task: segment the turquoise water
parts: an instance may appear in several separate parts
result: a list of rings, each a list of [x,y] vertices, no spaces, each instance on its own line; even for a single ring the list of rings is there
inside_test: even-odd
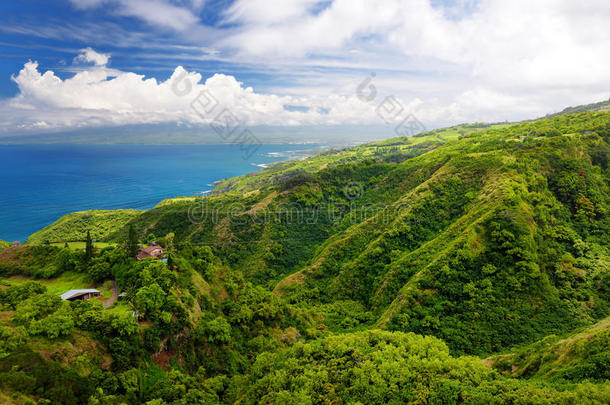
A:
[[[124,208],[149,209],[165,198],[193,195],[213,188],[211,183],[219,179],[240,175],[259,170],[261,164],[302,156],[298,151],[313,150],[318,145],[263,145],[248,159],[243,159],[243,153],[237,145],[224,144],[220,145],[0,145],[0,239],[25,241],[30,234],[50,224],[66,213],[90,209],[113,209]]]

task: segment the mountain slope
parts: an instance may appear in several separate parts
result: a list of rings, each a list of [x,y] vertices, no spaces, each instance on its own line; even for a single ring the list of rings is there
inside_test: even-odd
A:
[[[608,258],[608,185],[607,166],[608,146],[607,113],[559,117],[553,120],[520,124],[501,131],[491,131],[450,143],[403,163],[421,168],[430,161],[443,165],[400,200],[410,206],[390,224],[364,222],[353,226],[327,240],[298,279],[307,291],[317,287],[323,297],[353,299],[380,313],[379,326],[434,335],[446,340],[455,351],[471,353],[487,353],[557,331],[569,330],[607,313],[609,297],[602,286],[608,283],[607,272],[596,265]],[[293,276],[279,285],[284,290],[297,289],[289,283]]]
[[[608,208],[610,192],[608,181],[608,112],[587,112],[510,125],[474,125],[434,131],[412,138],[399,138],[330,153],[295,162],[283,163],[250,176],[226,180],[217,187],[224,192],[202,199],[171,199],[129,221],[142,235],[175,233],[177,243],[209,245],[228,267],[242,271],[248,279],[274,290],[289,302],[320,309],[338,299],[361,305],[372,314],[378,327],[436,335],[460,353],[485,354],[587,324],[610,312],[608,292],[601,286],[608,282],[607,272],[595,264],[608,259]],[[126,227],[119,227],[105,239],[116,242],[126,237]]]
[[[562,337],[551,335],[539,341],[510,353],[497,355],[491,357],[485,360],[505,375],[513,377],[522,377],[552,380],[567,380],[571,382],[588,381],[602,381],[610,379],[610,316],[600,321],[575,333]]]
[[[574,107],[568,107],[559,112],[552,114],[547,115],[545,118],[550,118],[554,117],[558,115],[576,113],[588,111],[605,111],[610,110],[610,98],[609,100],[600,102],[583,105],[578,106]]]
[[[608,402],[608,317],[610,313],[610,166],[610,112],[584,112],[510,125],[465,125],[326,153],[304,160],[279,164],[251,175],[224,180],[208,198],[185,197],[163,201],[155,209],[130,213],[76,213],[37,233],[25,247],[8,249],[1,256],[0,273],[17,283],[25,276],[51,277],[66,271],[82,272],[96,281],[114,279],[128,301],[108,310],[79,305],[58,306],[36,286],[28,285],[0,294],[7,309],[2,326],[12,346],[23,340],[23,333],[49,333],[42,326],[70,335],[69,322],[56,322],[69,317],[77,328],[97,336],[108,348],[118,383],[96,376],[118,397],[134,404],[160,398],[170,404],[187,395],[194,403],[279,402],[297,398],[302,402],[320,403],[329,398],[339,401],[395,401],[498,403],[553,403]],[[89,226],[96,226],[107,247],[87,258],[84,252],[36,244],[82,233]],[[128,228],[134,228],[140,241],[155,239],[168,252],[168,265],[154,260],[136,262],[117,246],[128,246]],[[17,365],[24,366],[31,354],[14,354],[11,346],[3,349]],[[21,371],[6,368],[11,384],[18,386]],[[33,302],[48,302],[50,314],[36,312]],[[133,320],[134,307],[144,319]],[[463,355],[486,356],[485,361]],[[23,294],[34,294],[21,304]]]

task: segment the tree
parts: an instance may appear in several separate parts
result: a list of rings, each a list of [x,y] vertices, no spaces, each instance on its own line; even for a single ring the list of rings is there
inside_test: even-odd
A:
[[[85,256],[85,262],[89,262],[93,256],[93,248],[94,250],[93,242],[91,238],[90,232],[88,229],[86,237]]]
[[[17,304],[15,312],[12,318],[13,322],[18,325],[23,325],[27,327],[34,321],[39,320],[55,312],[62,306],[62,301],[60,297],[56,295],[45,293],[41,294],[36,294]]]
[[[135,306],[138,312],[146,314],[148,316],[158,311],[164,303],[166,294],[157,283],[152,283],[151,285],[140,288],[136,294],[134,301]]]
[[[111,274],[111,270],[108,263],[102,262],[93,261],[91,265],[87,270],[87,274],[90,279],[98,283],[110,278]]]
[[[170,252],[167,256],[167,267],[171,270],[175,269],[174,268],[174,263],[173,256]]]
[[[111,327],[118,335],[122,336],[126,336],[134,334],[138,329],[138,324],[136,320],[132,314],[126,313],[119,313],[111,315]],[[112,339],[116,341],[120,339]]]
[[[71,334],[74,327],[74,321],[70,307],[67,305],[62,305],[57,311],[39,320],[34,321],[29,325],[28,332],[32,335],[43,335],[51,339],[55,339],[61,336],[68,336]]]
[[[32,281],[26,281],[25,283],[16,285],[4,290],[0,290],[0,303],[9,305],[11,308],[15,309],[17,305],[23,302],[29,298],[46,292],[46,287],[38,282]]]
[[[201,342],[206,341],[212,344],[225,344],[230,342],[231,338],[231,327],[227,320],[221,317],[217,317],[214,319],[200,323],[194,332],[195,339],[199,340]]]
[[[175,250],[174,245],[174,240],[175,236],[173,232],[168,234],[167,234],[165,238],[166,250],[169,253],[174,253]]]
[[[130,225],[128,231],[128,237],[126,243],[126,253],[128,257],[130,257],[135,258],[138,252],[138,237],[133,225]]]
[[[73,251],[68,248],[63,248],[59,252],[55,258],[55,266],[58,273],[61,273],[69,271],[74,271],[81,264],[82,260],[82,254]]]

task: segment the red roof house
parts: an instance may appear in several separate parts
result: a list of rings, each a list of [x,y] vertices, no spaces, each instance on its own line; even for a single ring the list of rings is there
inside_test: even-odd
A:
[[[136,256],[137,260],[141,260],[147,258],[160,258],[163,254],[163,250],[160,246],[156,245],[152,245],[145,248],[140,251]]]

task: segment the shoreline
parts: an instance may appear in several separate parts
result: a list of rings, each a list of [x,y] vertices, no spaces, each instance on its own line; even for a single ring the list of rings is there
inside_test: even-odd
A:
[[[77,212],[103,210],[111,211],[116,210],[134,210],[143,211],[152,209],[163,200],[189,196],[193,197],[211,194],[222,181],[231,178],[249,175],[271,167],[275,164],[297,159],[313,156],[322,151],[326,145],[314,144],[301,150],[296,149],[295,144],[286,144],[281,148],[275,147],[270,149],[264,148],[253,158],[251,162],[239,161],[237,170],[222,159],[214,166],[221,169],[207,170],[205,164],[195,166],[196,173],[201,173],[208,187],[203,188],[198,187],[196,178],[188,181],[189,186],[185,188],[172,179],[179,179],[180,174],[168,173],[159,186],[150,185],[146,183],[146,187],[153,190],[135,193],[134,198],[125,198],[119,197],[129,195],[129,190],[119,185],[117,197],[97,198],[93,193],[91,197],[79,197],[79,203],[74,203],[55,196],[53,201],[56,206],[66,206],[65,211],[61,209],[49,209],[42,215],[29,215],[25,217],[14,210],[10,210],[5,213],[8,219],[1,239],[18,240],[25,242],[31,235],[56,222],[66,215]],[[61,188],[62,179],[51,173],[41,177],[37,175],[37,181],[49,183],[46,178],[53,179]],[[94,187],[108,183],[102,179],[92,178],[84,181]],[[144,167],[150,169],[155,167],[155,160],[148,161],[144,159]],[[230,176],[214,178],[213,172],[225,172]],[[15,186],[15,176],[10,182],[6,182],[5,187],[10,188]],[[25,143],[24,148],[37,150],[39,146]],[[3,148],[8,155],[13,146]],[[206,157],[205,151],[198,160],[205,161]],[[33,175],[26,170],[23,179]],[[80,152],[77,152],[75,162],[79,162]],[[103,145],[104,150],[116,145]],[[172,149],[168,148],[168,155],[173,156]],[[58,145],[51,145],[53,149],[62,148]],[[23,217],[22,225],[16,220]],[[68,146],[85,147],[81,144],[73,145]],[[175,155],[172,160],[180,160]],[[94,149],[98,145],[89,145]],[[141,205],[139,201],[148,202]],[[42,150],[49,145],[45,144]],[[238,149],[235,154],[240,154]],[[149,198],[154,196],[154,201]],[[143,187],[137,183],[137,187]],[[6,202],[10,203],[11,199]]]

